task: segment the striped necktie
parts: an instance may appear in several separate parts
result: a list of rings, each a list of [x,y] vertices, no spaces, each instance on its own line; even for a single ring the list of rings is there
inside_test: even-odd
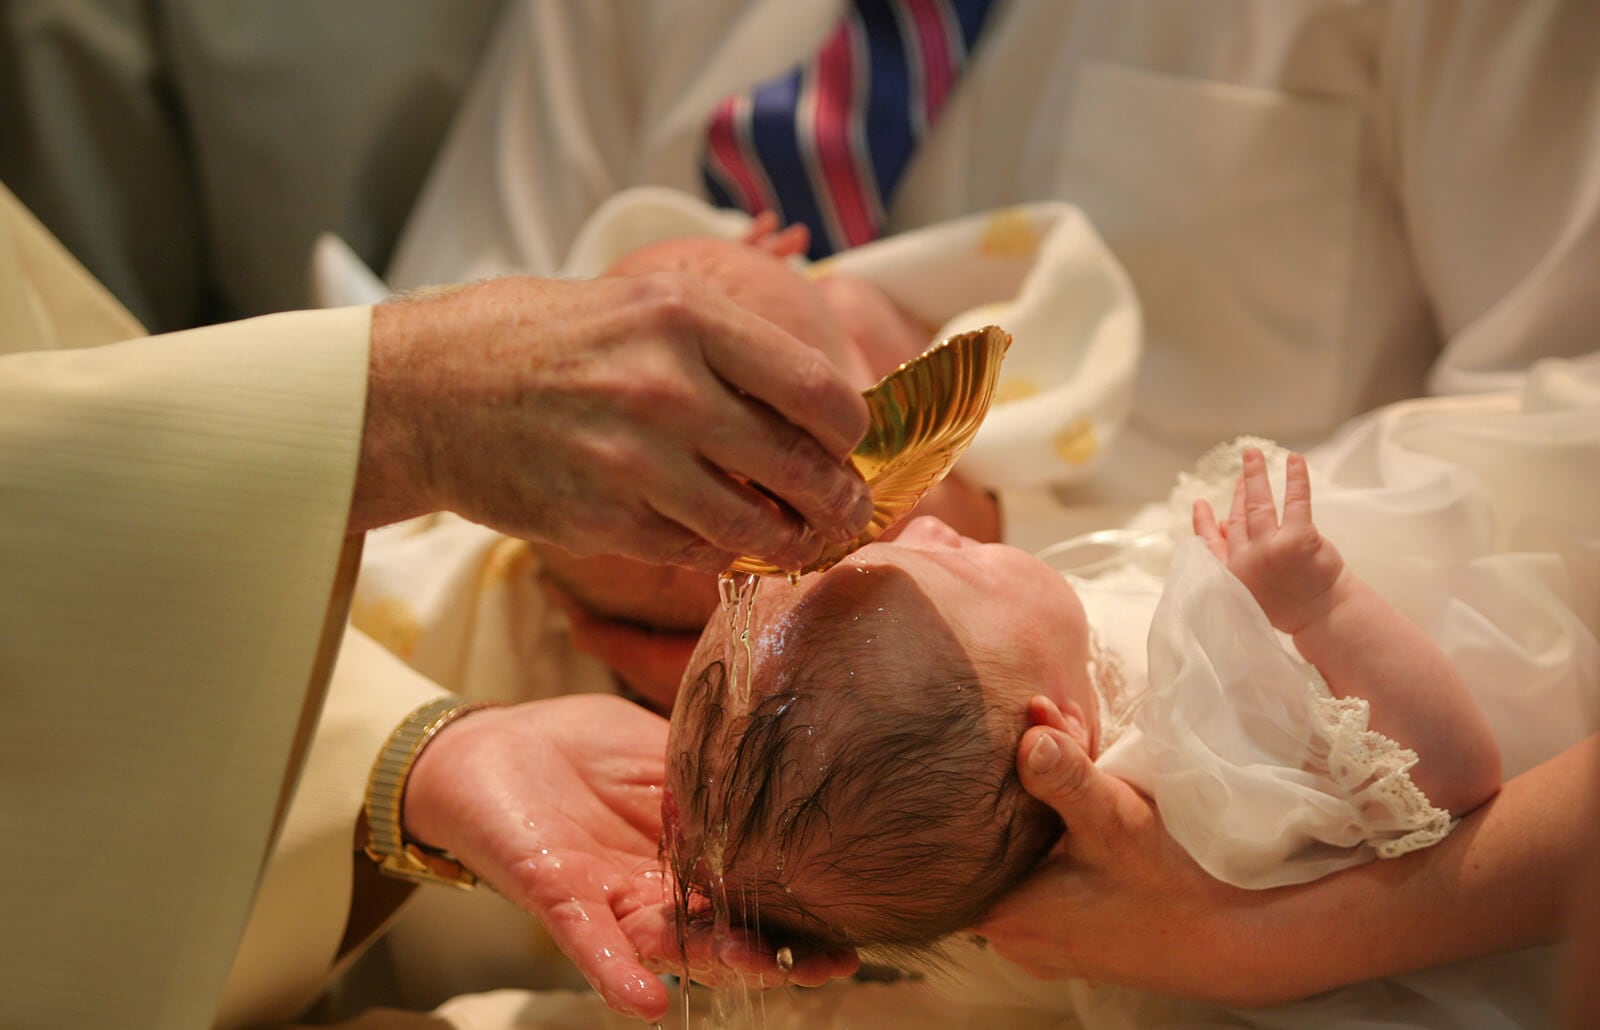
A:
[[[944,106],[984,24],[992,0],[851,0],[841,21],[814,58],[783,75],[723,99],[712,115],[699,165],[712,202],[752,213],[775,210],[785,224],[805,223],[810,230],[812,260],[881,236],[894,190],[917,145]]]

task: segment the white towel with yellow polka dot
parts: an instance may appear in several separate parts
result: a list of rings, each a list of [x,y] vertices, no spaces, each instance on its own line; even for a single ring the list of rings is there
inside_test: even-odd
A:
[[[903,309],[932,328],[928,342],[991,323],[1013,335],[990,414],[958,467],[970,480],[992,489],[1074,482],[1092,471],[1128,418],[1142,338],[1139,308],[1127,277],[1078,208],[1059,202],[1043,202],[978,214],[882,239],[809,266],[814,278],[846,273],[873,282]],[[695,235],[740,236],[751,222],[743,213],[716,209],[689,195],[655,186],[624,190],[599,207],[576,238],[561,273],[573,277],[596,277],[628,251],[659,240]]]

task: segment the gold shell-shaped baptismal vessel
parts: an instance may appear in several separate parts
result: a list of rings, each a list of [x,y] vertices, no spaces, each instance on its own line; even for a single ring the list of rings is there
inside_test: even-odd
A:
[[[749,556],[736,559],[729,571],[765,575],[783,575],[824,571],[861,546],[873,541],[905,515],[947,474],[974,437],[990,405],[1002,361],[1012,337],[995,325],[943,339],[889,374],[864,393],[871,417],[869,430],[850,458],[868,485],[874,501],[874,514],[866,529],[850,542],[829,546],[815,562],[800,570],[785,570]]]

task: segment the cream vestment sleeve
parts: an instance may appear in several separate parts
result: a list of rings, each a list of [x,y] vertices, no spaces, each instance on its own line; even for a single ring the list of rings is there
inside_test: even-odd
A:
[[[352,912],[354,863],[368,860],[354,851],[355,827],[363,805],[366,780],[374,759],[391,732],[411,709],[441,694],[441,687],[413,670],[357,630],[347,628],[328,689],[327,697],[278,840],[263,875],[215,1020],[218,1027],[258,1026],[292,1020],[316,1000],[340,965],[355,956],[366,941],[344,941],[348,919]],[[368,918],[366,929],[378,931],[391,909]],[[340,954],[341,941],[350,949]]]
[[[203,1026],[211,1021],[322,692],[313,674],[326,633],[361,432],[369,320],[366,308],[290,314],[149,339],[7,192],[0,187],[0,681],[5,693],[6,746],[0,750],[0,826],[8,842],[0,864],[0,1022],[8,1026]]]

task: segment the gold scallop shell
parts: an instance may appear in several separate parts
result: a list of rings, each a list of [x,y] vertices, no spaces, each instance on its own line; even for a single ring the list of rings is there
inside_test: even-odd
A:
[[[973,439],[989,408],[1003,358],[1012,336],[993,325],[944,339],[890,373],[863,394],[871,417],[869,431],[850,457],[867,484],[874,500],[874,515],[865,530],[850,542],[830,546],[800,573],[821,572],[876,538],[912,509],[934,485],[943,479]],[[747,555],[734,561],[729,572],[788,576],[788,571]]]

